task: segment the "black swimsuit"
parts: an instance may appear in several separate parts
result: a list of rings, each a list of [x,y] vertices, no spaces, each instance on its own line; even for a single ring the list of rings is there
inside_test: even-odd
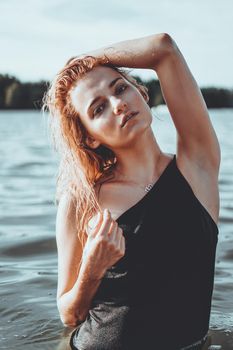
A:
[[[177,350],[201,340],[208,333],[214,277],[216,245],[218,240],[218,227],[208,212],[194,194],[191,187],[178,168],[175,154],[172,160],[149,192],[140,200],[125,212],[116,220],[123,231],[126,241],[126,251],[124,257],[113,266],[107,270],[94,298],[86,320],[73,332],[70,343],[73,349],[90,350]]]

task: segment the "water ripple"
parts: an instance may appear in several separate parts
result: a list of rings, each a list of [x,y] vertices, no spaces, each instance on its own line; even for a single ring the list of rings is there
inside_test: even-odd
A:
[[[56,155],[51,151],[43,118],[38,112],[23,111],[19,112],[1,112],[1,141],[5,144],[0,149],[0,158],[1,164],[0,175],[1,179],[0,186],[0,234],[1,238],[0,253],[1,257],[0,270],[1,285],[0,294],[0,302],[1,319],[0,332],[1,349],[19,349],[26,350],[45,349],[62,350],[69,349],[67,344],[71,330],[64,328],[60,321],[56,305],[57,263],[55,235],[55,227],[56,209],[54,204],[55,182],[55,175],[57,171],[57,162]],[[210,333],[215,344],[224,344],[224,350],[233,349],[233,247],[233,141],[232,134],[233,126],[233,110],[211,110],[211,119],[217,134],[220,143],[222,156],[219,178],[220,201],[219,239],[217,248],[215,278],[210,325]],[[176,136],[167,109],[152,110],[160,117],[153,120],[152,128],[161,147],[166,153],[175,153],[175,140]]]

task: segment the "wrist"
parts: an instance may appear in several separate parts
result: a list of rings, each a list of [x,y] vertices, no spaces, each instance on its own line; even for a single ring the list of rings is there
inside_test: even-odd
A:
[[[83,275],[84,278],[84,275],[86,280],[96,282],[101,281],[106,271],[106,269],[102,268],[101,267],[96,265],[92,258],[90,256],[86,256],[86,258],[82,259],[82,264],[80,270],[79,275]]]

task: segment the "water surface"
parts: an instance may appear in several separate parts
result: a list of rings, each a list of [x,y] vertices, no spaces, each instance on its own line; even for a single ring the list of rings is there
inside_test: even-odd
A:
[[[0,234],[1,241],[0,250],[0,302],[1,315],[0,328],[0,349],[13,349],[24,350],[42,349],[65,350],[71,329],[64,327],[59,318],[56,305],[57,262],[55,236],[55,228],[56,208],[53,202],[55,190],[55,180],[58,161],[56,156],[50,147],[43,117],[39,112],[33,111],[7,112],[2,110],[0,117]],[[210,333],[213,345],[221,344],[224,350],[233,350],[233,208],[233,109],[210,110],[210,116],[220,143],[222,158],[219,177],[220,203],[219,239],[217,249],[215,279],[210,326]],[[153,130],[160,146],[164,152],[175,153],[175,143],[176,139],[175,130],[166,108],[154,108]]]

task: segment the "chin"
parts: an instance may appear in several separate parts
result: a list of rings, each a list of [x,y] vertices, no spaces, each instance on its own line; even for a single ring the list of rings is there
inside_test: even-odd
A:
[[[138,125],[134,125],[134,127],[130,128],[125,138],[125,144],[131,143],[131,142],[135,144],[142,136],[147,130],[151,128],[149,123],[148,122],[146,123],[138,123]]]

